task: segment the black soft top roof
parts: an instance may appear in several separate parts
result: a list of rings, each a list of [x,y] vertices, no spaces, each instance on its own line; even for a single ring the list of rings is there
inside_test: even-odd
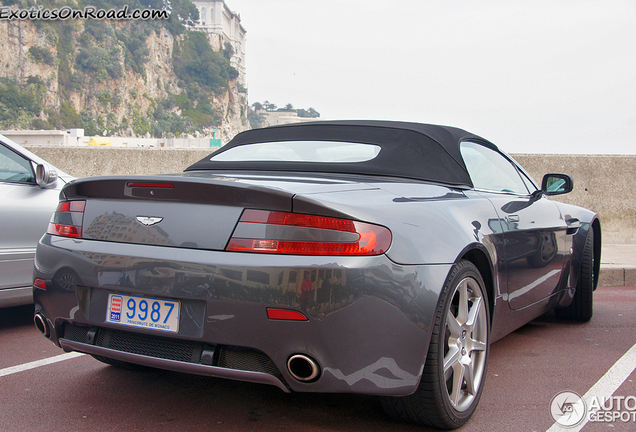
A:
[[[212,155],[220,153],[231,148],[247,144],[282,141],[335,141],[376,144],[382,148],[375,159],[362,162],[339,163],[270,161],[212,161],[209,156],[190,166],[184,171],[205,170],[244,170],[348,173],[399,177],[430,181],[459,186],[463,185],[472,187],[472,183],[460,153],[459,142],[467,139],[478,141],[496,149],[494,145],[475,135],[454,127],[415,123],[387,121],[325,121],[284,125],[246,131],[239,134],[227,144]]]

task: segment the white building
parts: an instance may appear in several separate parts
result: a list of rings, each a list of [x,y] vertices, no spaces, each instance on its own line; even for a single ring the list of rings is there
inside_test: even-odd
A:
[[[311,122],[324,120],[319,118],[299,117],[296,111],[276,111],[256,110],[255,113],[262,119],[262,123],[261,127],[296,123]]]
[[[230,10],[224,0],[196,0],[192,2],[198,8],[200,17],[199,21],[193,28],[207,33],[212,47],[216,50],[223,49],[226,42],[230,43],[235,53],[230,60],[231,65],[239,72],[238,82],[242,85],[246,87],[246,71],[245,56],[246,32],[240,21],[240,15]]]
[[[21,145],[32,145],[71,146],[81,145],[84,138],[84,129],[70,129],[68,130],[6,130],[0,131],[1,134],[17,143]]]
[[[84,136],[84,129],[71,129],[69,130],[8,130],[0,131],[0,134],[23,146],[79,147],[98,146],[126,147],[169,148],[219,148],[223,145],[219,138],[152,138],[116,137]],[[218,136],[218,129],[214,129],[213,136]]]

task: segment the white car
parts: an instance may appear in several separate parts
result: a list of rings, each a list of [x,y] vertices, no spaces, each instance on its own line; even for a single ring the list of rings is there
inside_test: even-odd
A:
[[[57,169],[45,161],[4,136],[0,135],[0,196],[2,203],[0,210],[0,307],[8,307],[33,303],[32,288],[33,263],[37,242],[46,231],[49,221],[58,204],[60,189],[74,177]]]

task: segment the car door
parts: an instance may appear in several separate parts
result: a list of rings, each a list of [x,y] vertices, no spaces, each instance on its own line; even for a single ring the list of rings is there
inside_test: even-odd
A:
[[[32,283],[33,261],[37,242],[47,229],[48,223],[56,207],[59,197],[59,186],[62,182],[57,179],[57,183],[45,188],[36,185],[34,165],[31,160],[8,146],[0,142],[0,195],[2,202],[0,209],[0,225],[2,234],[0,238],[0,290],[15,288],[30,288]]]
[[[567,252],[566,241],[567,225],[556,204],[540,193],[529,178],[506,156],[485,143],[466,141],[461,143],[461,152],[476,190],[491,201],[498,215],[501,227],[500,242],[503,246],[503,255],[509,304],[512,309],[521,309],[545,298],[564,287],[565,277],[563,268]]]

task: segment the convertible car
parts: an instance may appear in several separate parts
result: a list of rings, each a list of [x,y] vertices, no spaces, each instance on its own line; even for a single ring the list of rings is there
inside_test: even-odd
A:
[[[66,351],[85,352],[108,364],[123,367],[143,366],[274,385],[286,392],[343,392],[378,395],[389,416],[439,428],[458,428],[472,416],[484,388],[490,344],[551,309],[566,320],[587,321],[592,317],[592,297],[599,275],[601,226],[594,212],[553,201],[548,197],[572,191],[573,180],[565,174],[546,174],[540,188],[518,164],[489,141],[457,128],[413,123],[374,121],[333,121],[280,126],[243,132],[217,151],[177,175],[100,177],[76,180],[63,187],[58,207],[37,249],[34,275],[35,325],[47,338]]]

